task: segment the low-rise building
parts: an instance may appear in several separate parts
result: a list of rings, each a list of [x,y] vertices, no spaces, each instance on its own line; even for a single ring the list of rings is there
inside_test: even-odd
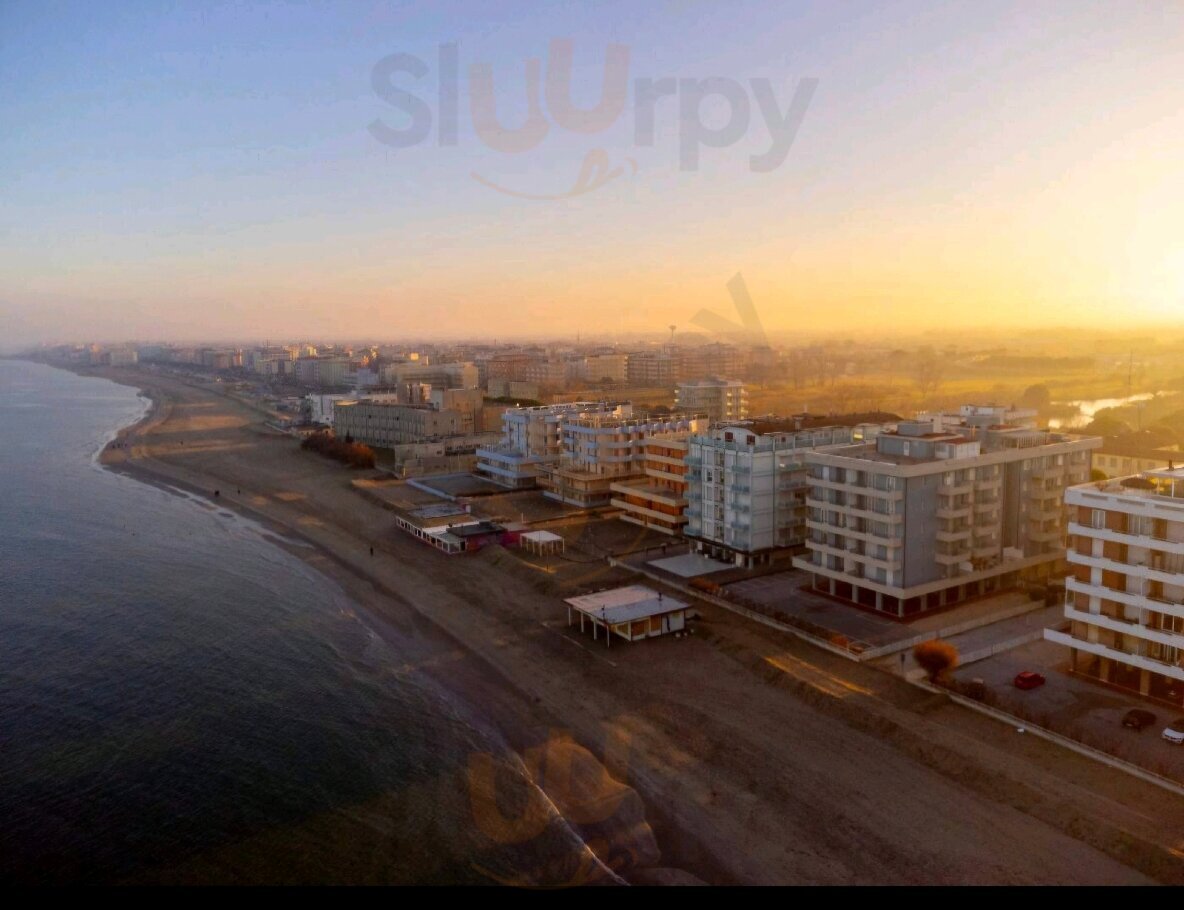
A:
[[[462,434],[462,415],[455,411],[440,411],[429,405],[412,405],[384,400],[363,399],[354,401],[344,400],[334,403],[334,429],[337,437],[347,437],[371,447],[390,448],[403,444],[421,442]]]

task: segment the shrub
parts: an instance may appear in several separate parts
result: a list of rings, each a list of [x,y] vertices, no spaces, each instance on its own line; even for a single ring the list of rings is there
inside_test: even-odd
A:
[[[376,456],[372,449],[365,445],[353,442],[349,437],[344,441],[337,439],[331,430],[322,430],[307,436],[302,443],[302,447],[346,464],[351,467],[373,469],[376,465]]]
[[[913,655],[918,665],[928,672],[931,682],[936,683],[941,675],[955,667],[958,661],[958,653],[957,648],[948,642],[936,639],[918,643],[913,650]]]

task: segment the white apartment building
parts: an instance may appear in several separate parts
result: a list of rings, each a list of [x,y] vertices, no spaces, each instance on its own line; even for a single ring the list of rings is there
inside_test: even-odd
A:
[[[776,551],[801,545],[806,534],[806,477],[805,456],[816,448],[852,444],[854,437],[851,427],[828,427],[795,431],[762,432],[761,424],[721,425],[688,438],[685,536],[695,541],[697,551],[748,567],[768,562]]]
[[[747,393],[744,385],[741,381],[710,378],[678,383],[676,390],[676,409],[688,413],[704,413],[712,422],[730,422],[744,420],[747,416]]]
[[[508,409],[502,414],[502,439],[497,445],[480,447],[477,451],[476,475],[510,489],[529,489],[537,486],[540,467],[558,460],[564,451],[563,424],[567,417],[603,415],[626,417],[632,416],[632,405],[628,403],[602,402],[576,402]]]
[[[1065,628],[1044,630],[1046,639],[1069,647],[1073,672],[1180,706],[1184,704],[1184,468],[1153,470],[1122,480],[1079,485],[1066,490],[1065,499],[1071,516],[1068,558],[1073,573],[1066,580]]]
[[[1069,436],[1021,426],[950,424],[939,418],[901,422],[896,430],[880,433],[873,443],[809,454],[808,554],[794,558],[794,566],[811,573],[816,589],[902,618],[1016,584],[1020,579],[1048,575],[1063,557],[1066,520],[1062,499],[1065,487],[1089,479],[1090,451],[1102,444],[1099,437]]]
[[[571,414],[564,418],[561,427],[563,451],[558,459],[538,467],[538,485],[548,498],[581,508],[596,508],[610,505],[613,483],[643,476],[647,442],[659,438],[682,437],[706,427],[708,421],[698,416],[637,417],[608,414]]]

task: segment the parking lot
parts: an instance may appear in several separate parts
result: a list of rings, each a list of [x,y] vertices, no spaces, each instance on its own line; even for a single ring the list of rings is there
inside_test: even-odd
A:
[[[1068,650],[1048,641],[1037,641],[965,666],[954,672],[954,678],[965,683],[977,678],[982,680],[994,697],[995,706],[1035,724],[1065,735],[1157,773],[1184,783],[1184,746],[1170,744],[1161,738],[1161,729],[1181,715],[1180,709],[1163,706],[1068,673]],[[1122,728],[1121,719],[1132,708],[1142,708],[1156,715],[1156,723],[1140,732]],[[1045,675],[1047,682],[1036,689],[1020,690],[1013,685],[1014,677],[1023,670],[1033,670]]]

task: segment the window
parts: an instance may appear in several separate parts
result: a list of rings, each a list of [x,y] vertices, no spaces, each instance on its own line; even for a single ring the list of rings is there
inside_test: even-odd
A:
[[[1095,529],[1104,529],[1106,525],[1106,514],[1105,510],[1095,509],[1091,513],[1091,527]]]

